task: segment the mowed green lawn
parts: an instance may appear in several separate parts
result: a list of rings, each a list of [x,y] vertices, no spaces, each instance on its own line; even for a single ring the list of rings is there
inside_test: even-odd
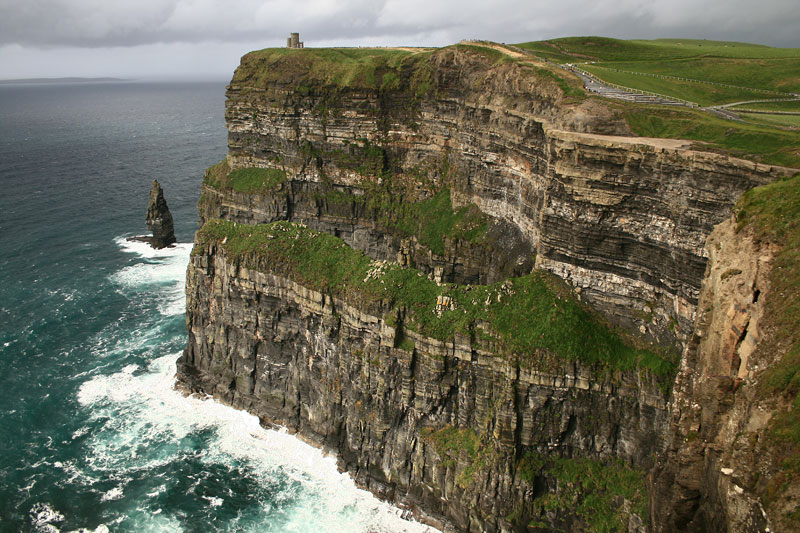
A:
[[[732,107],[731,109],[735,111],[742,109],[753,109],[763,111],[795,112],[800,113],[800,100],[793,100],[795,101],[773,102],[768,102],[750,103],[739,106]]]

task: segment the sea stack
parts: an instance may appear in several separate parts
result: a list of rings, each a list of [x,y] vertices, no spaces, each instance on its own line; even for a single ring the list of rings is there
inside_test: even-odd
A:
[[[147,211],[146,222],[148,229],[153,232],[153,237],[149,242],[156,249],[164,248],[176,242],[174,234],[174,228],[173,219],[168,207],[158,180],[154,180],[150,194],[150,199]]]

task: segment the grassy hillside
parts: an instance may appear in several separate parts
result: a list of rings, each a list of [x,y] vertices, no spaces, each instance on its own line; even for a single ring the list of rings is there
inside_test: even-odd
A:
[[[739,122],[725,119],[701,110],[678,107],[633,105],[620,102],[619,107],[632,130],[638,135],[646,137],[687,139],[701,143],[698,148],[725,152],[735,156],[769,164],[800,168],[800,130],[787,130],[779,128],[768,122],[769,117],[779,117],[790,120],[800,117],[788,115],[755,115],[752,122]]]
[[[795,48],[776,48],[749,43],[685,39],[625,40],[602,37],[591,36],[587,37],[571,37],[517,44],[521,47],[536,50],[551,50],[573,58],[580,55],[594,61],[660,61],[693,58],[704,56],[710,56],[724,58],[742,58],[751,59],[756,58],[773,59],[798,57],[799,50]]]
[[[788,93],[800,92],[800,48],[776,48],[744,43],[681,39],[635,40],[629,41],[598,37],[572,37],[540,42],[522,43],[518,45],[550,60],[559,62],[582,63],[582,68],[609,82],[642,90],[656,92],[696,102],[702,105],[716,105],[751,99],[775,98]]]
[[[794,93],[800,93],[800,48],[776,48],[745,43],[684,39],[623,40],[600,37],[571,37],[546,41],[521,43],[517,46],[551,62],[576,64],[604,81],[638,90],[656,93],[694,102],[702,106],[715,106],[747,101],[789,98]],[[634,133],[643,136],[695,140],[713,150],[721,150],[737,156],[761,162],[800,168],[800,115],[741,113],[739,121],[722,118],[711,113],[695,109],[635,104],[604,99],[611,107],[618,107]],[[800,112],[800,101],[743,104],[733,109],[753,109],[761,111]]]

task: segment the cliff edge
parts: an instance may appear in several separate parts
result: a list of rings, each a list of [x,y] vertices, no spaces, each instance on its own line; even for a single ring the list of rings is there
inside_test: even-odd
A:
[[[738,391],[757,371],[761,308],[769,266],[777,248],[746,237],[721,236],[742,193],[791,175],[789,170],[704,151],[685,141],[634,137],[617,107],[583,94],[578,79],[507,47],[462,44],[435,50],[367,49],[265,50],[245,55],[228,88],[226,110],[229,139],[228,158],[206,171],[198,208],[201,224],[187,274],[187,348],[178,363],[178,378],[186,389],[210,394],[338,453],[340,465],[371,491],[412,508],[419,516],[443,528],[470,531],[590,530],[611,531],[685,530],[700,527],[746,530],[782,523],[779,511],[793,492],[776,490],[774,504],[759,507],[762,490],[732,483],[712,451],[731,441],[732,426],[744,424],[756,401]],[[770,450],[763,471],[776,463]]]

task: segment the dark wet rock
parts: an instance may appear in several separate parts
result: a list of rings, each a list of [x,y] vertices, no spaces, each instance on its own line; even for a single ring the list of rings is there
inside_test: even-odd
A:
[[[150,199],[147,211],[146,220],[147,227],[154,234],[151,236],[141,236],[131,237],[129,240],[149,243],[153,248],[159,249],[167,247],[175,243],[176,239],[174,233],[174,225],[172,216],[170,212],[161,187],[157,180],[154,180],[152,188],[150,192]]]

